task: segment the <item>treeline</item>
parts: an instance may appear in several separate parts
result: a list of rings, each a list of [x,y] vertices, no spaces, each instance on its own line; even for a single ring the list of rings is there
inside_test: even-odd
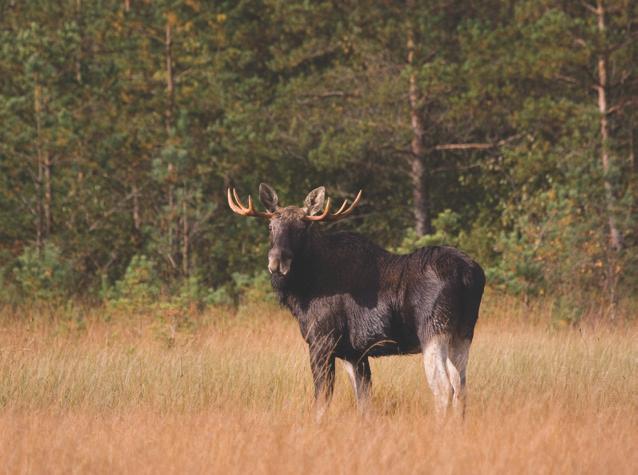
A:
[[[283,201],[295,205],[312,188],[324,184],[334,199],[351,198],[361,188],[365,198],[356,215],[337,227],[356,229],[395,250],[408,251],[418,245],[444,242],[462,247],[485,265],[492,287],[528,296],[555,295],[574,319],[593,297],[611,308],[638,289],[638,162],[638,3],[628,0],[484,0],[443,0],[402,2],[131,0],[92,2],[84,0],[5,0],[0,2],[0,299],[5,302],[71,297],[121,299],[136,292],[151,300],[163,295],[217,302],[234,302],[250,289],[268,284],[263,272],[268,241],[265,223],[232,215],[224,201],[227,185],[254,196],[261,180],[274,185]]]

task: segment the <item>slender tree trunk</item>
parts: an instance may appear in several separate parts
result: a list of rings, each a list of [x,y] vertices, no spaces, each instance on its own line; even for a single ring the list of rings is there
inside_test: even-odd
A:
[[[175,208],[174,186],[172,181],[174,173],[174,167],[172,163],[168,163],[168,170],[169,180],[167,193],[168,207],[168,244],[170,261],[177,270],[174,257],[175,253],[175,229],[174,222],[176,217]]]
[[[41,250],[43,243],[49,236],[51,231],[52,213],[52,188],[51,184],[52,174],[52,162],[49,150],[44,146],[42,134],[42,115],[44,107],[44,101],[42,88],[37,79],[34,88],[34,111],[36,126],[36,145],[38,164],[38,169],[35,187],[37,203],[36,204],[36,244],[39,250]]]
[[[140,207],[139,204],[139,190],[136,184],[132,185],[133,198],[133,219],[134,227],[136,231],[140,231],[141,227]]]
[[[611,167],[609,149],[609,137],[607,92],[608,84],[608,71],[606,54],[602,51],[598,58],[598,83],[597,87],[598,97],[598,103],[600,119],[600,139],[601,159],[604,177],[604,186],[608,219],[610,248],[616,252],[621,250],[623,246],[622,237],[617,225],[613,214],[614,210],[614,200],[613,185],[609,175]],[[596,12],[598,29],[601,36],[605,34],[605,12],[603,0],[597,0],[597,7]]]
[[[36,203],[36,246],[39,254],[41,252],[43,245],[43,235],[42,198],[41,194],[42,172],[42,168],[41,163],[42,162],[38,161],[38,171],[35,183]]]
[[[80,32],[80,45],[79,50],[76,57],[75,65],[76,79],[78,83],[82,84],[82,72],[81,68],[82,64],[83,32],[83,22],[81,14],[81,0],[76,0],[76,22],[79,28]]]
[[[37,164],[37,173],[35,183],[36,207],[36,245],[39,253],[42,250],[44,237],[43,226],[44,228],[42,187],[44,172],[44,154],[42,140],[42,125],[41,121],[42,105],[42,89],[36,76],[34,90],[34,112],[36,127],[36,142]]]
[[[630,120],[630,149],[629,154],[630,166],[632,171],[634,175],[638,173],[638,163],[636,159],[638,144],[638,128],[637,130],[634,123],[633,116]]]
[[[609,151],[609,134],[608,115],[609,111],[607,102],[608,90],[608,70],[605,35],[606,30],[604,0],[597,0],[597,6],[596,11],[598,32],[603,42],[603,47],[597,61],[598,79],[597,91],[598,95],[598,104],[600,119],[600,143],[601,157],[609,234],[609,254],[607,266],[607,288],[610,302],[609,315],[612,320],[616,318],[617,299],[617,288],[619,275],[618,254],[623,248],[623,240],[614,216],[615,204],[614,187],[610,176],[611,166],[611,159]]]
[[[172,17],[170,13],[167,16],[165,38],[165,53],[166,75],[166,83],[167,105],[165,112],[165,123],[167,135],[170,135],[174,126],[174,122],[173,118],[174,112],[174,99],[175,89],[174,80],[173,61],[172,48],[173,44],[172,35]]]
[[[425,152],[423,141],[425,132],[424,125],[419,112],[419,95],[414,71],[412,68],[409,77],[409,100],[411,119],[411,125],[413,136],[411,142],[411,151],[412,155],[411,166],[411,176],[413,192],[413,209],[415,221],[415,228],[417,235],[431,234],[432,230],[429,201],[428,174]],[[407,34],[407,48],[408,52],[407,63],[410,68],[414,67],[415,46],[413,26],[409,22]],[[414,2],[408,1],[408,14],[410,15]]]
[[[172,49],[173,44],[172,33],[172,27],[173,17],[170,11],[167,15],[165,34],[165,56],[166,78],[166,88],[167,102],[165,112],[165,124],[167,139],[170,139],[174,128],[174,96],[175,92]],[[174,189],[175,169],[173,163],[168,163],[168,175],[169,179],[168,183],[167,198],[169,211],[168,228],[168,239],[170,260],[174,266],[176,251],[176,235],[174,223],[177,216],[175,205]]]
[[[130,11],[130,7],[131,5],[130,0],[124,0],[124,8],[125,12],[129,12]]]
[[[52,160],[47,150],[44,154],[43,170],[44,186],[44,235],[45,239],[48,239],[51,233],[52,221],[52,186],[51,182],[52,176]]]
[[[182,223],[183,227],[182,232],[182,270],[184,275],[188,276],[190,271],[189,266],[189,253],[190,249],[189,234],[189,224],[187,210],[187,205],[186,194],[184,194],[182,202]]]

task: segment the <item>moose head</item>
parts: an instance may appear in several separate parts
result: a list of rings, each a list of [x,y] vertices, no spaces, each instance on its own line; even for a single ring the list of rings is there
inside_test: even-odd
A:
[[[270,221],[270,250],[268,254],[268,269],[270,273],[285,276],[290,272],[293,260],[305,243],[308,229],[311,223],[322,221],[337,221],[350,215],[361,199],[362,191],[358,193],[353,202],[348,207],[348,200],[344,200],[342,205],[334,214],[330,213],[330,198],[325,199],[325,187],[321,186],[311,191],[305,198],[303,207],[289,206],[280,206],[278,196],[274,189],[265,183],[261,183],[259,187],[259,197],[267,212],[255,211],[252,199],[249,194],[247,207],[243,205],[235,189],[229,188],[227,192],[228,204],[232,211],[239,215],[266,218]]]

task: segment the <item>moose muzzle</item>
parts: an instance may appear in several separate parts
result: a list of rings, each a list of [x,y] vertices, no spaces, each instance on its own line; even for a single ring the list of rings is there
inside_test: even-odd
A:
[[[270,273],[279,273],[283,275],[287,275],[290,270],[292,258],[287,252],[276,249],[271,249],[268,255],[268,269]]]

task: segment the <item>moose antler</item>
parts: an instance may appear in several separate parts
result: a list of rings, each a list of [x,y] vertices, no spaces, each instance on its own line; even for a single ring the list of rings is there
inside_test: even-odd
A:
[[[331,203],[330,199],[329,197],[326,201],[326,205],[322,214],[314,216],[310,215],[305,215],[302,219],[306,221],[321,221],[325,219],[328,215],[330,209]]]
[[[330,203],[330,199],[327,200],[326,205],[322,214],[315,216],[304,216],[303,219],[307,221],[337,221],[346,217],[350,215],[358,204],[361,199],[362,195],[362,190],[360,190],[352,203],[347,208],[347,198],[342,205],[336,213],[329,215]]]
[[[337,221],[350,215],[361,200],[362,194],[362,190],[360,190],[352,203],[348,207],[348,200],[346,199],[336,213],[330,214],[331,201],[329,197],[322,213],[316,216],[306,215],[302,219],[306,221]],[[248,196],[248,207],[244,206],[235,189],[228,188],[227,193],[228,204],[232,211],[240,215],[244,216],[261,217],[271,219],[275,213],[271,212],[262,212],[255,210],[251,195]]]
[[[232,189],[232,196],[231,193],[231,188],[228,188],[227,193],[228,204],[232,211],[240,215],[244,216],[261,217],[271,219],[274,215],[274,213],[268,212],[260,212],[255,210],[252,199],[250,195],[248,197],[248,207],[245,207],[241,201],[235,189]]]

